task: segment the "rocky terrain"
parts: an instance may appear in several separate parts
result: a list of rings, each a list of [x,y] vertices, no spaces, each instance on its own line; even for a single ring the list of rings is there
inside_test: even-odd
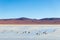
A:
[[[0,24],[60,24],[60,18],[48,18],[38,19],[34,19],[22,17],[21,18],[17,18],[5,19],[0,19]]]

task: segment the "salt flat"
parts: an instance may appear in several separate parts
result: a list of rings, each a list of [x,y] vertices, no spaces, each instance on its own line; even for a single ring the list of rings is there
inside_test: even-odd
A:
[[[0,25],[0,39],[3,40],[60,40],[60,25]]]

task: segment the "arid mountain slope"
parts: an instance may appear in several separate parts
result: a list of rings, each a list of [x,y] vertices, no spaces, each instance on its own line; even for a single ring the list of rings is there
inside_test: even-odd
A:
[[[0,19],[0,24],[60,24],[60,18],[49,18],[37,19],[33,19],[23,17],[21,18],[8,19]]]

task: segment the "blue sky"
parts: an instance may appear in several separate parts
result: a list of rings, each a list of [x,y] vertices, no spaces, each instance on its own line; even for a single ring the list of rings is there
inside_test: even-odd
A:
[[[17,18],[22,17],[35,18],[45,18],[56,17],[60,17],[60,0],[0,0],[0,18]]]

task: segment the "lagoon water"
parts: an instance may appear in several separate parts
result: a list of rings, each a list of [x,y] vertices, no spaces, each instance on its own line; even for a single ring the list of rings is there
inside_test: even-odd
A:
[[[14,26],[10,25],[12,26],[8,25],[3,26],[5,25],[1,25],[0,28],[0,40],[60,40],[60,25],[12,25]]]

